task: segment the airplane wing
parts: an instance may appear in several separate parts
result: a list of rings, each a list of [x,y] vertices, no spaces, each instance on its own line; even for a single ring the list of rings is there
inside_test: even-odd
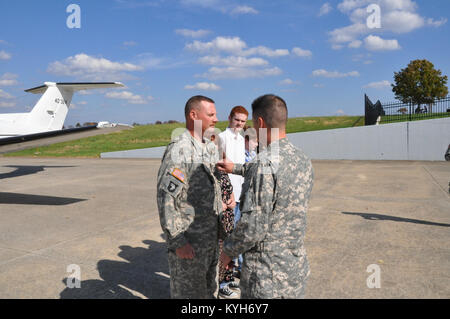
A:
[[[38,133],[25,135],[21,135],[10,137],[0,139],[0,146],[3,145],[13,144],[15,143],[26,142],[38,139],[55,136],[74,133],[89,130],[95,129],[98,127],[95,125],[91,126],[89,126],[77,128],[68,129],[53,131]]]
[[[117,82],[94,82],[96,83],[88,82],[83,82],[77,83],[71,82],[69,83],[62,82],[58,83],[50,83],[57,86],[61,88],[68,89],[74,91],[78,91],[92,89],[113,88],[124,87],[123,83]],[[47,83],[44,85],[40,86],[26,90],[24,91],[28,93],[38,94],[42,94],[46,91],[48,87]]]

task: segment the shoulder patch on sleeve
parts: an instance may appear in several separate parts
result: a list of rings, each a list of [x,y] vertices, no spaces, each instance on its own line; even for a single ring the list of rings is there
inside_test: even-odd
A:
[[[184,186],[184,184],[179,180],[170,174],[169,174],[164,178],[162,180],[160,188],[163,190],[174,197],[178,197],[180,193]]]
[[[172,171],[171,175],[178,179],[180,181],[184,183],[185,181],[185,175],[180,169],[176,168]]]

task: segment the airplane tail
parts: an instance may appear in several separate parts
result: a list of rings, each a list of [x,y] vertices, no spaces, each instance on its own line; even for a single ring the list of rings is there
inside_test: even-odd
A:
[[[49,131],[62,130],[74,92],[82,90],[108,88],[123,87],[124,85],[119,82],[83,83],[62,83],[44,82],[46,83],[42,86],[37,87],[24,91],[35,94],[43,94],[31,112],[28,114],[27,127],[28,134]]]

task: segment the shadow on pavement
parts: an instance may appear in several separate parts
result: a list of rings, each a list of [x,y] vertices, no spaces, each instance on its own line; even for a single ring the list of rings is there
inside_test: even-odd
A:
[[[146,240],[142,242],[150,247],[146,248],[125,246],[120,246],[121,252],[117,255],[127,261],[104,260],[100,260],[97,265],[97,269],[102,280],[89,280],[81,281],[81,288],[65,288],[60,294],[60,299],[138,299],[144,297],[151,299],[166,299],[170,298],[170,292],[169,271],[167,259],[167,250],[165,242],[162,243],[150,240]],[[63,280],[66,286],[68,277]],[[81,272],[81,280],[83,275]]]
[[[47,168],[67,168],[76,167],[74,166],[20,166],[8,165],[2,167],[15,168],[17,169],[13,171],[8,173],[4,173],[0,174],[0,179],[12,178],[21,176],[34,174],[43,171]]]
[[[67,205],[83,201],[86,201],[86,199],[71,198],[37,195],[26,194],[14,193],[0,192],[0,204],[11,204],[34,205],[45,205],[58,206]]]
[[[386,215],[369,213],[344,212],[342,212],[342,214],[351,215],[355,215],[363,217],[364,219],[371,220],[386,220],[400,222],[405,222],[417,224],[429,225],[433,226],[450,227],[450,224],[440,223],[438,223],[422,220],[413,219],[398,217]]]

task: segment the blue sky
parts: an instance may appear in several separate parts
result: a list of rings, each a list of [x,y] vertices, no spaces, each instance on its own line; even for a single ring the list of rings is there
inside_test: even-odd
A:
[[[395,99],[390,86],[394,74],[414,59],[428,59],[446,75],[450,75],[450,58],[449,26],[450,0],[362,0],[316,1],[284,0],[279,1],[251,0],[246,1],[222,0],[72,0],[0,1],[0,113],[27,112],[39,97],[22,91],[40,85],[45,81],[59,82],[80,81],[122,81],[127,87],[123,89],[101,90],[75,95],[65,125],[93,121],[107,121],[123,123],[153,123],[158,120],[184,120],[184,104],[189,97],[200,94],[214,98],[220,121],[225,119],[234,105],[243,105],[249,109],[254,98],[267,93],[278,94],[287,101],[290,117],[333,115],[362,115],[364,111],[363,97],[366,92],[372,100],[391,101]],[[81,28],[68,28],[66,7],[76,3],[81,9]],[[375,9],[367,10],[370,5],[376,5]]]

